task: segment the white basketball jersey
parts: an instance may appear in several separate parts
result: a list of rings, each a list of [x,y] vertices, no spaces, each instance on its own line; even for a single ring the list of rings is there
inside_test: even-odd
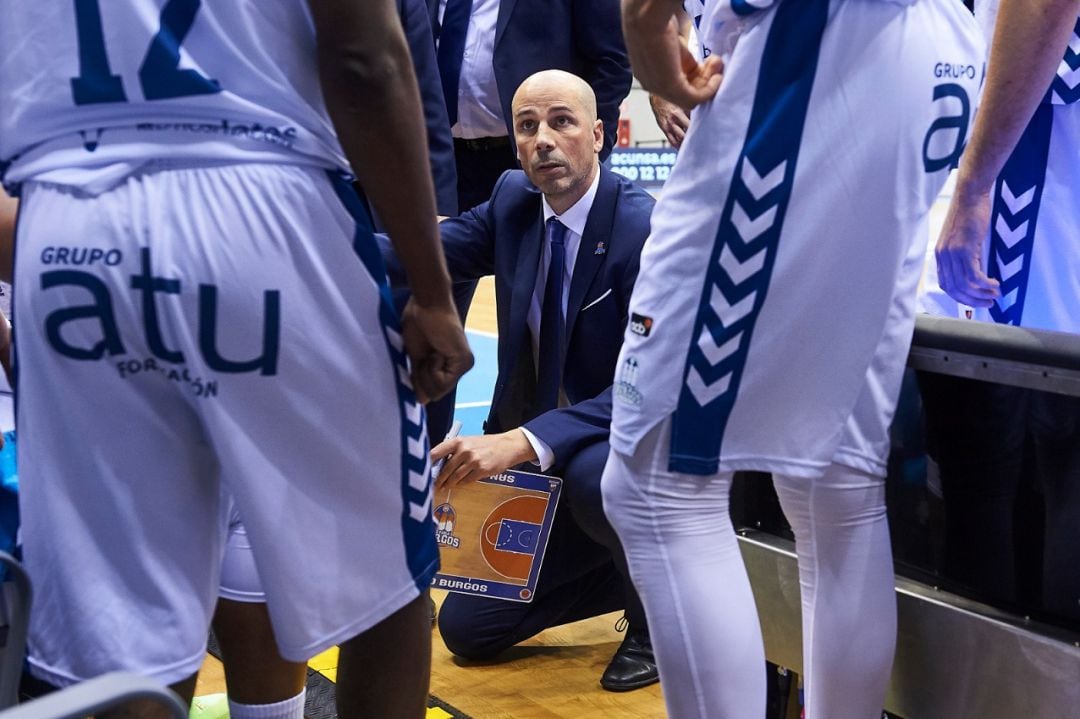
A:
[[[150,166],[242,162],[278,162],[344,169],[347,165],[324,106],[317,73],[314,25],[305,0],[260,0],[256,2],[202,2],[198,0],[52,0],[7,4],[0,33],[0,171],[9,189],[30,178],[78,187],[93,193],[103,191],[132,173]]]

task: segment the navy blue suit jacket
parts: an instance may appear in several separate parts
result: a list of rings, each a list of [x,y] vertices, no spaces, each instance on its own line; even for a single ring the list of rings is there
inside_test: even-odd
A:
[[[620,104],[629,92],[633,79],[622,33],[619,0],[501,0],[497,18],[493,63],[496,82],[503,113],[511,141],[514,136],[510,106],[513,95],[520,83],[533,73],[548,69],[561,69],[579,76],[589,83],[596,95],[599,118],[603,121],[605,140],[600,156],[604,161],[614,145]],[[432,24],[438,37],[438,0],[427,0]]]
[[[398,11],[410,50],[418,82],[426,125],[429,155],[435,190],[437,212],[442,215],[453,216],[458,214],[457,178],[453,144],[432,37],[432,30],[425,0],[398,0]]]
[[[602,166],[597,192],[584,231],[573,272],[566,311],[567,344],[563,372],[563,389],[571,405],[535,416],[533,405],[536,378],[527,314],[536,283],[544,232],[541,195],[521,170],[507,171],[498,181],[489,201],[439,225],[450,275],[457,282],[494,274],[498,325],[498,375],[485,431],[495,433],[524,426],[553,449],[557,468],[583,447],[609,437],[613,378],[628,316],[628,305],[639,267],[639,254],[648,235],[653,197]],[[405,279],[385,237],[380,239],[393,282]]]

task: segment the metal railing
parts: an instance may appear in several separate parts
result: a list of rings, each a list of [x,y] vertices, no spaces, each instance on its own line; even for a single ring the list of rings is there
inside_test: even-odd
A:
[[[1035,622],[907,578],[897,577],[898,643],[886,709],[910,719],[1059,719],[1080,715],[1080,636],[1063,628]],[[918,316],[908,365],[919,370],[1080,397],[1080,336],[940,317]],[[768,660],[801,673],[802,657],[798,569],[792,541],[752,530],[741,532],[740,541],[761,618]]]
[[[186,719],[188,715],[187,709],[176,695],[156,682],[145,677],[124,673],[110,673],[0,712],[0,719],[78,719],[121,707],[133,701],[149,701],[157,704],[173,719]]]

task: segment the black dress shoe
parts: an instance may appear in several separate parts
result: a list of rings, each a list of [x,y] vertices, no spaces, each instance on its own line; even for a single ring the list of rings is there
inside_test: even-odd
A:
[[[659,681],[658,669],[655,660],[649,636],[646,631],[629,629],[626,636],[602,675],[600,682],[603,689],[615,692],[628,691],[650,685]]]

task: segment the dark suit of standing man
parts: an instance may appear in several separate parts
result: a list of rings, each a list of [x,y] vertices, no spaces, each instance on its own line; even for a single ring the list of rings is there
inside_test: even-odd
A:
[[[413,65],[417,74],[427,132],[429,155],[435,191],[437,212],[444,216],[456,216],[459,210],[456,191],[457,177],[449,122],[442,93],[437,61],[431,41],[432,29],[425,0],[397,0],[399,14],[413,60]]]
[[[432,35],[429,12],[425,0],[395,0],[396,5],[417,77],[425,124],[429,159],[435,192],[436,208],[439,215],[450,217],[458,215],[457,176],[453,143]],[[384,231],[380,220],[372,213],[377,231]]]
[[[427,0],[438,49],[438,60],[455,142],[460,208],[462,212],[488,199],[497,178],[506,170],[516,168],[510,108],[514,92],[526,77],[545,69],[561,69],[583,78],[594,89],[598,115],[604,126],[604,142],[599,157],[603,163],[614,145],[620,104],[630,91],[632,76],[622,35],[618,0],[546,0],[542,2],[519,0]]]
[[[507,171],[497,183],[489,201],[440,226],[448,266],[455,281],[495,275],[499,337],[498,376],[484,436],[456,438],[435,446],[432,459],[448,458],[437,481],[444,485],[461,485],[520,464],[564,478],[563,495],[533,601],[527,604],[456,594],[448,595],[438,618],[442,636],[451,651],[466,658],[487,659],[549,627],[625,608],[629,628],[625,639],[600,680],[603,687],[617,692],[653,683],[657,676],[643,610],[626,572],[622,549],[604,514],[599,486],[608,446],[613,377],[639,259],[654,202],[649,195],[598,164],[603,135],[590,87],[577,77],[561,71],[546,71],[530,77],[517,92],[513,103],[518,154],[525,171]]]

